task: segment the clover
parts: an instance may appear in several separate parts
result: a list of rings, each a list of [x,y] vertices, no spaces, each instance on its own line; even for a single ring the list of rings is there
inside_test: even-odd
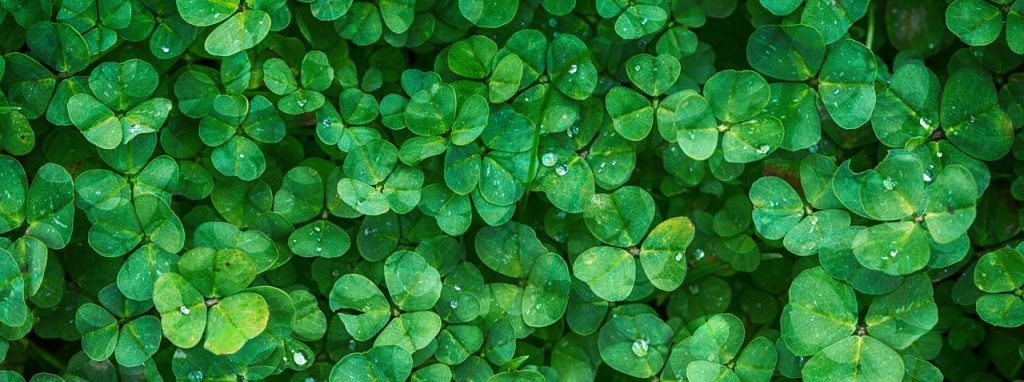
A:
[[[984,46],[992,43],[999,38],[1004,24],[1006,31],[1006,42],[1013,51],[1019,53],[1024,52],[1024,15],[1024,4],[1020,4],[1016,1],[957,0],[949,4],[946,10],[946,24],[950,31],[966,44],[973,46]]]
[[[96,67],[90,75],[88,83],[91,94],[84,92],[69,97],[67,106],[69,118],[74,125],[79,128],[88,140],[99,148],[109,150],[128,143],[140,135],[155,133],[161,129],[172,107],[171,101],[165,98],[149,98],[158,86],[158,74],[150,64],[141,60],[134,59],[118,63],[107,62]]]
[[[837,125],[846,129],[856,129],[869,121],[876,106],[876,95],[874,84],[877,74],[877,64],[871,51],[861,43],[850,39],[844,39],[834,42],[822,37],[823,31],[807,24],[777,26],[771,25],[761,27],[750,36],[746,49],[750,65],[764,75],[786,81],[803,81],[814,78],[818,95],[828,114]],[[772,114],[787,122],[787,134],[793,142],[794,149],[806,148],[814,143],[820,121],[806,115],[815,113],[816,101],[815,91],[801,85],[775,85],[786,88],[788,97],[773,97]],[[831,48],[826,55],[826,43],[830,43]]]
[[[704,97],[692,91],[684,91],[677,94],[673,105],[676,130],[674,136],[684,153],[695,160],[704,160],[710,158],[718,147],[719,133],[724,132],[721,141],[721,149],[725,161],[735,163],[747,163],[764,158],[781,146],[785,131],[778,117],[763,113],[771,98],[771,91],[766,81],[757,72],[728,70],[717,73],[704,84]]]
[[[197,247],[185,253],[178,262],[178,272],[163,273],[156,281],[154,286],[153,301],[158,312],[165,337],[177,346],[188,349],[202,342],[204,349],[215,354],[231,354],[237,352],[250,340],[261,334],[268,326],[270,311],[266,299],[258,293],[244,290],[257,274],[256,264],[242,251],[235,249],[215,249],[207,247]]]
[[[284,28],[274,19],[290,13],[284,1],[247,1],[243,4],[232,1],[193,0],[177,0],[176,5],[182,19],[189,24],[199,27],[216,26],[206,38],[204,45],[206,52],[215,56],[229,56],[257,45],[265,38],[272,29],[277,30]]]
[[[120,293],[116,285],[109,285],[98,294],[101,305],[90,303],[82,304],[75,313],[74,326],[82,336],[83,350],[88,357],[95,361],[102,361],[114,356],[118,364],[130,367],[141,366],[158,350],[162,340],[160,321],[156,316],[145,314],[153,306],[149,300],[139,301],[131,300]]]
[[[938,309],[932,298],[931,282],[927,275],[919,274],[905,278],[895,290],[877,297],[871,302],[863,319],[859,318],[858,303],[854,290],[850,285],[833,278],[822,268],[816,267],[803,272],[795,278],[789,293],[790,300],[782,312],[781,325],[781,337],[786,348],[796,356],[810,357],[802,367],[801,374],[806,378],[849,378],[853,375],[884,381],[900,381],[904,374],[904,360],[896,351],[908,347],[934,327],[938,320]]]
[[[986,293],[979,297],[976,303],[976,311],[982,319],[997,326],[1008,327],[1016,327],[1024,324],[1024,312],[1019,290],[1024,283],[1021,279],[1021,273],[1024,267],[1019,249],[1009,248],[1002,248],[984,255],[978,260],[973,272],[973,282],[976,287]]]
[[[711,316],[689,336],[675,345],[667,359],[663,375],[664,380],[678,380],[697,381],[727,379],[735,380],[764,381],[772,377],[767,371],[777,363],[777,356],[775,345],[763,336],[755,338],[744,345],[745,330],[742,321],[735,315],[724,313]]]

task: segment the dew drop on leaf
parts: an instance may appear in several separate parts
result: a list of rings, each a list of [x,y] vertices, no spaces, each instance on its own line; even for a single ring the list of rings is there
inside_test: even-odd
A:
[[[562,176],[566,175],[569,171],[569,167],[566,164],[562,163],[564,164],[560,164],[556,167],[555,168],[555,172],[558,176]]]
[[[541,160],[542,164],[547,167],[551,167],[557,164],[557,159],[558,159],[557,155],[553,152],[548,152],[542,155]]]

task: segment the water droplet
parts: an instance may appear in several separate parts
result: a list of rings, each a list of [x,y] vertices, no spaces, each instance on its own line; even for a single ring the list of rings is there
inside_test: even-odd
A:
[[[927,130],[931,130],[931,121],[923,117],[919,119],[919,124],[923,129]]]
[[[640,22],[641,25],[646,25],[649,21],[647,17],[641,17]]]
[[[307,104],[307,100],[301,97],[296,99],[296,105],[300,108],[305,108],[303,107]]]
[[[762,155],[767,154],[770,149],[770,146],[768,145],[762,145],[756,149],[756,151],[757,153]]]
[[[304,382],[316,382],[316,379],[314,377],[310,376],[309,376],[304,379]]]
[[[889,252],[889,256],[892,257],[896,257],[898,255],[899,251],[894,249]]]
[[[572,64],[569,69],[568,72],[570,74],[574,74],[577,72],[578,68],[578,67],[576,64]]]
[[[977,120],[976,116],[972,115],[969,118],[969,123],[975,123]]]
[[[694,250],[694,256],[695,260],[702,260],[706,255],[705,251],[699,248],[698,248]]]
[[[322,252],[323,248],[321,246],[317,246],[315,249],[315,251],[319,253],[320,252]]]
[[[199,382],[204,380],[204,376],[202,372],[198,370],[194,370],[188,373],[188,379],[192,382]]]
[[[840,91],[840,89],[836,88],[838,89],[836,89],[831,93],[834,95],[838,95]]]
[[[458,306],[458,301],[456,300],[450,300],[449,305],[452,309],[456,309]]]
[[[641,66],[639,65],[635,65],[634,68],[635,71],[639,71],[641,68]]]
[[[646,338],[642,338],[635,341],[632,345],[632,352],[636,355],[640,357],[646,357],[648,353],[649,346],[649,342]]]
[[[186,305],[185,307],[184,305],[179,307],[179,311],[184,315],[188,315],[190,314],[190,310]]]
[[[560,164],[556,167],[555,168],[555,172],[558,176],[562,176],[566,175],[569,171],[569,167],[565,164]]]
[[[456,291],[461,291],[462,289],[460,285],[457,284],[452,288]]]
[[[314,228],[313,228],[315,232],[321,232],[321,229],[319,225],[318,226],[314,226]]]
[[[697,284],[693,284],[688,287],[689,292],[694,295],[698,294],[700,290],[699,286]]]
[[[808,151],[813,154],[818,153],[820,150],[820,148],[818,144],[814,144],[808,148]]]
[[[162,46],[161,49],[161,51],[165,53],[169,53],[170,49],[170,48],[166,46]]]
[[[245,154],[244,153],[240,153],[238,156],[239,159],[243,159],[245,158]]]
[[[129,133],[134,134],[138,134],[140,131],[141,133],[142,128],[141,126],[137,124],[132,124],[129,129]]]
[[[816,216],[812,216],[809,218],[809,222],[812,226],[817,225],[819,218]]]
[[[331,277],[336,277],[340,276],[340,271],[336,269],[334,269],[331,274],[333,276]]]
[[[294,352],[293,353],[293,360],[296,365],[301,366],[305,365],[308,361],[306,355],[303,351],[296,351]]]
[[[890,191],[896,188],[896,183],[891,177],[887,177],[882,182],[885,189]]]
[[[674,259],[678,262],[682,260],[683,259],[683,255],[681,252],[677,252],[675,255]]]
[[[935,156],[939,158],[943,157],[943,153],[941,151],[937,151],[935,154]]]
[[[553,152],[548,152],[542,155],[541,160],[542,164],[546,167],[551,167],[557,164],[557,155]]]
[[[931,182],[933,179],[933,174],[931,170],[927,169],[923,172],[923,180],[926,182]]]

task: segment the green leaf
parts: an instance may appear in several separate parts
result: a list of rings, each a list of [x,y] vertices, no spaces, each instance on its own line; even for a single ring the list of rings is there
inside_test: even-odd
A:
[[[197,26],[208,26],[216,24],[226,19],[233,14],[238,7],[238,3],[230,1],[220,0],[177,0],[176,4],[182,18],[190,24]]]
[[[675,133],[679,146],[688,157],[697,160],[705,160],[711,157],[718,146],[718,125],[712,112],[708,101],[703,97],[695,92],[689,91],[684,91],[667,97],[658,111],[660,125],[662,120],[671,121],[672,125],[679,126]],[[666,108],[666,104],[671,106]]]
[[[715,116],[718,120],[732,124],[743,122],[758,115],[767,105],[770,99],[770,91],[767,81],[754,71],[748,71],[725,70],[717,73],[706,81],[704,88],[704,96],[707,100]]]
[[[219,25],[208,35],[204,45],[206,51],[210,54],[216,56],[230,56],[241,51],[252,48],[261,42],[269,33],[271,26],[271,16],[261,10],[249,9],[235,14]]]
[[[81,306],[76,312],[74,321],[76,329],[82,334],[83,349],[92,360],[104,360],[112,355],[118,342],[118,325],[114,317],[105,309],[95,304],[88,303]]]
[[[374,347],[394,345],[401,347],[411,353],[424,348],[431,343],[439,332],[441,327],[441,320],[436,313],[429,311],[421,311],[402,314],[391,321],[380,333],[374,342]]]
[[[680,74],[680,68],[679,61],[671,56],[663,54],[656,56],[645,54],[641,54],[631,57],[625,64],[626,72],[633,84],[650,96],[659,96],[674,85]]]
[[[543,254],[548,252],[537,238],[536,234],[532,228],[523,224],[513,222],[494,227],[485,227],[477,232],[474,243],[481,261],[492,270],[510,277],[527,277],[532,270],[534,261]]]
[[[330,291],[329,302],[331,310],[337,311],[346,331],[356,340],[363,341],[373,338],[387,323],[390,317],[390,306],[385,297],[371,280],[359,274],[346,274],[337,280]]]
[[[350,239],[347,233],[340,227],[329,221],[319,220],[310,223],[291,232],[289,236],[288,245],[292,252],[303,257],[311,257],[334,258],[344,255],[350,247]]]
[[[439,299],[441,292],[441,284],[440,275],[436,269],[428,265],[423,257],[413,251],[396,251],[388,257],[384,264],[384,278],[393,303],[405,311],[414,311],[431,309]]]
[[[199,343],[206,327],[207,319],[207,307],[202,296],[187,280],[177,273],[165,273],[156,280],[153,290],[153,302],[160,316],[163,335],[174,345],[183,348],[191,348]]]
[[[552,82],[560,92],[575,100],[584,100],[594,92],[598,82],[597,69],[591,59],[591,54],[584,42],[572,34],[559,34],[553,39],[548,50],[546,65]]]
[[[1001,12],[997,7],[983,0],[956,0],[949,5],[946,11],[946,24],[949,29],[966,44],[974,46],[985,46],[995,41],[1001,33],[1003,21]]]
[[[898,354],[887,346],[872,337],[866,336],[851,336],[835,343],[810,359],[804,366],[802,370],[803,378],[810,380],[849,381],[867,380],[885,382],[896,382],[902,380],[904,373],[904,365]]]
[[[894,291],[875,299],[871,304],[868,310],[865,322],[873,338],[885,343],[895,349],[903,349],[914,343],[917,339],[926,334],[938,323],[938,308],[933,299],[931,280],[925,274],[918,274],[904,279],[903,284]]]
[[[654,124],[654,110],[647,98],[632,90],[624,87],[614,87],[608,93],[605,104],[608,112],[612,119],[614,129],[623,137],[632,141],[640,141],[646,138]]]
[[[211,156],[214,167],[222,174],[228,176],[234,176],[240,179],[248,181],[256,179],[263,173],[266,168],[266,159],[258,146],[247,138],[235,136],[222,145],[215,148]]]
[[[41,22],[33,25],[26,31],[25,36],[29,47],[40,60],[61,73],[73,73],[81,71],[89,64],[90,58],[89,49],[84,38],[70,25],[62,23]]]
[[[448,61],[450,69],[456,74],[469,78],[480,79],[485,77],[490,73],[492,66],[492,62],[497,52],[498,48],[494,41],[484,36],[476,35],[464,40],[459,41],[452,45],[448,52]]]
[[[385,346],[375,347],[364,353],[351,353],[340,360],[331,370],[329,380],[333,382],[356,380],[367,378],[371,380],[390,382],[399,382],[407,380],[411,372],[413,361],[410,352],[398,346]]]
[[[904,147],[909,140],[916,137],[927,137],[937,128],[939,120],[939,99],[940,85],[938,77],[923,65],[914,63],[901,66],[893,75],[889,87],[878,96],[876,108],[871,118],[872,127],[880,142],[890,147],[899,148]]]
[[[53,249],[62,249],[70,242],[72,233],[75,213],[74,204],[74,186],[70,175],[64,168],[59,165],[48,163],[39,168],[29,188],[25,206],[27,227],[26,234],[38,238],[49,247]]]
[[[869,0],[838,0],[834,2],[827,0],[807,0],[806,4],[800,18],[800,22],[815,28],[823,35],[825,44],[830,44],[841,39],[853,23],[863,17],[867,12],[869,5]]]
[[[81,93],[71,97],[68,102],[69,118],[90,142],[100,148],[107,149],[113,149],[122,143],[123,132],[121,124],[113,111],[93,97],[87,94]]]
[[[637,39],[656,32],[664,26],[668,19],[668,14],[665,9],[657,5],[643,4],[636,4],[628,7],[621,13],[617,19],[614,27],[617,34],[622,38],[628,40]]]
[[[485,28],[498,28],[511,22],[518,9],[519,3],[497,0],[459,0],[458,3],[461,14],[474,25]]]
[[[212,353],[219,355],[236,353],[249,340],[259,335],[267,326],[269,318],[269,308],[265,299],[258,294],[245,292],[233,295],[223,299],[210,308],[205,341],[203,347]]]
[[[750,163],[765,158],[781,145],[785,131],[780,120],[772,116],[759,116],[734,125],[722,137],[722,152],[726,161],[732,163]]]
[[[639,243],[647,233],[655,213],[654,202],[649,193],[638,187],[627,186],[621,188],[610,194],[595,194],[588,204],[584,206],[583,214],[586,225],[593,235],[604,243],[621,247],[633,246]]]
[[[255,265],[243,252],[233,249],[225,249],[215,250],[210,248],[200,247],[189,251],[182,256],[178,263],[179,271],[202,295],[215,297],[232,295],[248,286],[256,276],[257,271]]]
[[[781,337],[787,346],[794,354],[806,356],[814,355],[854,333],[858,321],[856,296],[852,287],[831,277],[820,266],[802,272],[794,279],[789,291],[789,302],[784,308],[781,318]]]
[[[571,281],[566,263],[560,256],[552,253],[547,253],[538,257],[533,264],[522,296],[523,314],[523,319],[526,324],[533,327],[543,327],[553,324],[564,315],[569,301],[569,295],[571,287]]]
[[[127,323],[121,328],[114,354],[118,364],[125,367],[134,367],[143,365],[158,351],[162,337],[160,322],[155,316],[144,315]]]
[[[856,129],[869,121],[876,106],[876,97],[874,82],[877,72],[877,65],[874,56],[868,48],[851,38],[834,43],[822,66],[818,90],[826,110],[836,124],[845,129]]]
[[[864,210],[865,215],[877,220],[898,220],[909,216],[918,211],[925,197],[924,167],[917,157],[909,155],[902,151],[891,151],[887,157],[873,170],[868,172],[860,181],[860,197]]]
[[[573,264],[573,275],[588,285],[595,295],[605,300],[612,301],[621,301],[628,297],[634,288],[636,269],[636,264],[629,252],[615,247],[598,246],[587,249],[578,256]]]
[[[1013,291],[1024,285],[1024,256],[1012,248],[1002,248],[984,255],[979,259],[974,272],[974,283],[980,290],[991,293],[1000,293]]]
[[[969,170],[959,165],[949,165],[942,170],[928,189],[928,203],[924,217],[930,236],[935,242],[943,244],[952,242],[967,232],[976,215],[976,204],[978,197],[976,184]]]
[[[659,223],[650,233],[643,243],[639,256],[640,263],[650,283],[659,289],[666,291],[672,291],[678,288],[684,280],[687,272],[687,264],[685,260],[686,249],[694,239],[695,227],[688,217],[675,217]]]
[[[4,199],[0,199],[0,233],[6,233],[20,226],[25,217],[24,203],[27,197],[28,191],[28,183],[25,171],[17,160],[11,157],[5,156],[0,156],[0,186],[3,190]]]
[[[454,89],[451,85],[436,83],[429,88],[413,94],[405,112],[405,123],[413,133],[424,136],[435,135],[440,135],[448,131],[454,122],[456,115],[456,94]]]
[[[1013,127],[1008,115],[998,104],[997,96],[988,75],[978,70],[969,68],[959,70],[951,74],[942,95],[941,122],[946,136],[955,146],[969,155],[982,160],[996,160],[1006,155],[1010,150],[1013,140]]]
[[[29,318],[29,311],[27,305],[25,304],[24,281],[19,265],[7,250],[0,249],[0,309],[0,324],[13,327],[20,326]]]
[[[785,180],[775,177],[765,177],[759,179],[752,184],[749,196],[753,206],[752,219],[757,231],[767,239],[774,240],[782,238],[795,226],[800,222],[804,215],[804,208],[803,201],[793,188]]]
[[[768,25],[760,27],[750,36],[746,49],[748,61],[752,67],[762,74],[782,80],[789,81],[804,81],[815,75],[821,67],[825,57],[825,44],[821,34],[815,28],[801,24],[793,25]]]
[[[866,268],[881,271],[890,275],[907,275],[923,268],[928,262],[931,251],[928,242],[928,237],[922,229],[912,222],[908,221],[884,223],[870,227],[858,233],[852,244],[854,253],[858,261]]]
[[[612,368],[628,375],[638,378],[647,378],[653,376],[659,372],[666,361],[672,336],[672,329],[653,314],[640,314],[635,316],[620,316],[611,318],[601,329],[599,337],[600,356],[602,360]]]

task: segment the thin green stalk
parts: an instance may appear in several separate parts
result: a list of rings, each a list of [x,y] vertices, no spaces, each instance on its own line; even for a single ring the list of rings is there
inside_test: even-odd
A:
[[[61,373],[66,372],[66,367],[60,360],[38,345],[28,339],[24,339],[26,346],[30,350],[28,353],[56,369]]]
[[[873,4],[869,5],[868,22],[865,44],[869,50],[873,50],[874,37],[875,33],[875,8]]]

